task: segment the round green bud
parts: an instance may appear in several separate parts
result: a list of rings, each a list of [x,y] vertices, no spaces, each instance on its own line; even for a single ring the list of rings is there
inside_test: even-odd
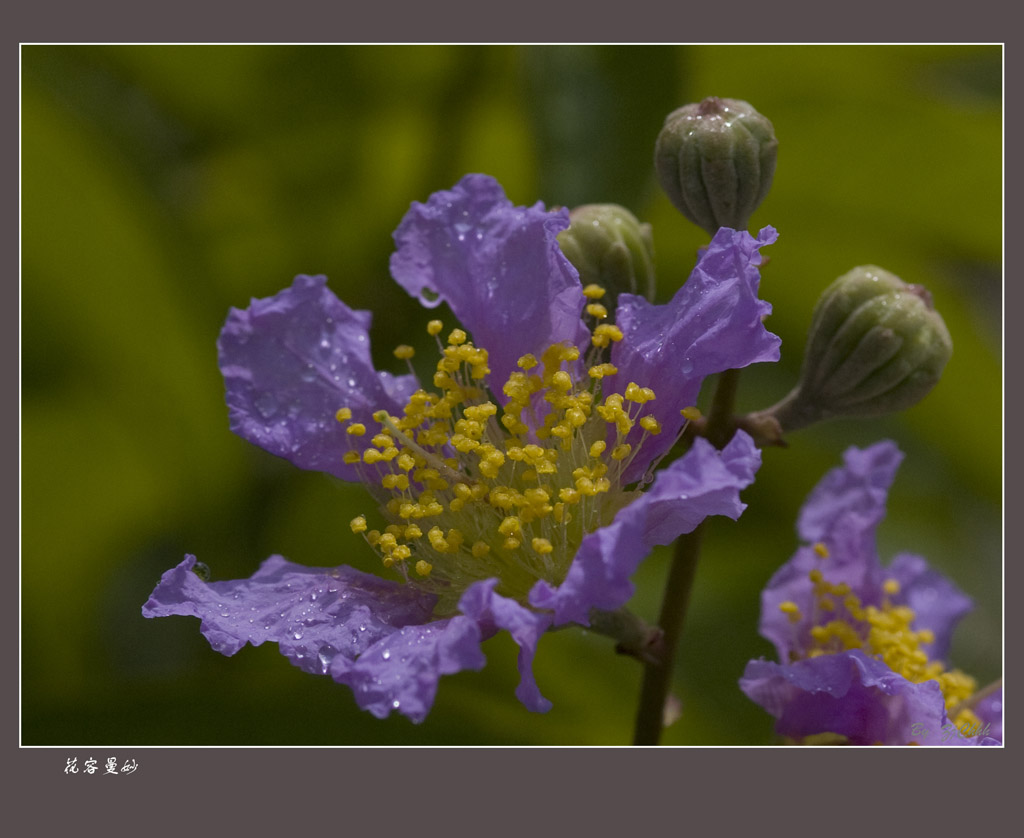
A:
[[[655,153],[655,168],[662,187],[675,207],[688,219],[712,235],[722,226],[746,231],[750,217],[766,196],[771,186],[776,164],[777,142],[771,122],[743,100],[710,97],[701,102],[684,106],[668,115],[656,142]]]
[[[952,353],[952,340],[941,316],[933,307],[931,295],[924,287],[903,282],[898,276],[875,266],[860,266],[837,279],[822,295],[814,310],[798,387],[771,411],[785,432],[825,419],[841,416],[877,416],[913,407],[935,386]]]
[[[619,293],[639,294],[653,301],[655,290],[655,279],[651,225],[641,222],[628,210],[616,204],[592,204],[578,207],[570,212],[570,226],[558,235],[558,241],[563,252],[579,273],[583,286],[596,285],[605,289],[607,295],[600,300],[612,313]]]

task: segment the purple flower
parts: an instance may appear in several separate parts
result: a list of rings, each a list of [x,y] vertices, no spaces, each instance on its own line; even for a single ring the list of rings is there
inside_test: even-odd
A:
[[[944,664],[954,626],[972,608],[970,599],[917,555],[899,554],[886,569],[880,564],[875,547],[875,529],[884,516],[887,493],[903,455],[892,442],[884,441],[865,449],[850,448],[844,455],[845,466],[830,471],[809,496],[798,521],[799,536],[807,543],[775,573],[762,594],[761,634],[775,645],[780,662],[750,661],[740,682],[741,690],[778,719],[777,733],[795,739],[830,734],[852,744],[999,744],[1001,740],[1001,690],[982,699],[972,678]]]
[[[743,508],[738,491],[752,482],[761,454],[742,432],[721,452],[699,438],[687,454],[654,475],[653,468],[685,427],[680,408],[693,403],[705,375],[778,357],[778,339],[760,323],[771,307],[757,298],[759,249],[776,238],[770,227],[756,240],[743,231],[719,230],[688,282],[668,305],[655,306],[629,294],[620,296],[617,327],[598,321],[600,288],[583,288],[555,238],[568,224],[568,212],[512,206],[494,179],[470,174],[454,187],[412,207],[395,234],[393,278],[430,308],[446,301],[465,329],[428,323],[442,354],[427,388],[413,376],[376,371],[369,352],[370,313],[352,310],[327,290],[325,277],[298,276],[291,287],[230,314],[218,342],[232,431],[299,466],[366,484],[378,507],[379,529],[362,516],[351,521],[394,578],[384,579],[347,568],[307,568],[271,556],[250,579],[206,583],[193,572],[193,556],[165,574],[143,610],[145,616],[195,615],[212,647],[230,656],[247,643],[275,642],[293,664],[350,686],[359,706],[382,718],[395,709],[418,723],[430,710],[441,675],[484,666],[480,642],[501,629],[509,632],[520,648],[518,697],[532,711],[549,709],[531,673],[539,638],[548,628],[573,622],[588,626],[592,609],[619,609],[632,595],[631,575],[644,556],[715,514],[737,517]],[[402,345],[394,354],[408,360],[414,350]]]

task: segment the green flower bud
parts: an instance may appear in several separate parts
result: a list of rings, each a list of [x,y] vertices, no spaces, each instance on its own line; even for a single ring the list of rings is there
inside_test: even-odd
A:
[[[768,411],[778,421],[782,431],[791,431],[820,420],[840,416],[877,416],[911,407],[933,389],[952,353],[952,340],[940,314],[933,307],[930,293],[920,285],[907,284],[894,274],[874,266],[861,266],[840,277],[822,294],[813,313],[799,385],[783,402]]]
[[[655,293],[655,281],[651,225],[641,222],[624,207],[613,204],[593,204],[580,206],[570,212],[570,226],[559,234],[558,239],[562,251],[578,271],[583,285],[599,285],[608,293],[601,300],[611,314],[613,311],[619,293],[639,294],[652,301]]]
[[[686,105],[668,115],[656,142],[655,167],[661,185],[676,208],[688,219],[712,235],[722,226],[746,231],[750,217],[770,190],[776,163],[777,143],[771,122],[743,100],[710,97],[697,104]]]

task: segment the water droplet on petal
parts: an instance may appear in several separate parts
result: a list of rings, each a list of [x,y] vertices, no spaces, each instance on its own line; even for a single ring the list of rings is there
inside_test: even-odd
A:
[[[192,570],[199,578],[205,582],[210,580],[211,576],[210,568],[204,563],[196,561],[192,568]]]
[[[337,650],[328,644],[320,648],[318,652],[318,659],[323,674],[327,674],[333,657],[337,654]]]
[[[384,650],[381,655],[383,660],[389,660],[391,656],[391,654],[389,650]]]

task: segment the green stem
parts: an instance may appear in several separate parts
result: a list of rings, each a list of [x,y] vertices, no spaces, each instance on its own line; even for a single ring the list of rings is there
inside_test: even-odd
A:
[[[645,662],[643,679],[634,735],[634,745],[655,745],[659,743],[664,725],[665,707],[671,684],[676,649],[681,635],[695,578],[704,526],[703,522],[693,531],[678,538],[675,543],[673,556],[658,623],[663,631],[660,662]],[[732,413],[740,370],[727,370],[720,375],[708,414],[705,435],[718,449],[724,447],[735,432],[735,424]]]
[[[698,561],[703,523],[693,531],[677,539],[659,619],[662,630],[662,658],[659,664],[649,663],[645,664],[640,701],[636,721],[634,745],[658,745],[664,722],[664,710],[670,687],[675,653],[687,610]]]

